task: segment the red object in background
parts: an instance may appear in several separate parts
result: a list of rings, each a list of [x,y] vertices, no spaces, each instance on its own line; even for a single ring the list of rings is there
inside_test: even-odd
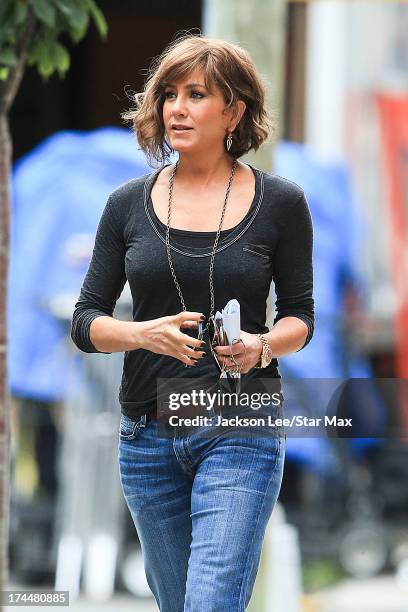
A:
[[[379,112],[386,186],[388,194],[388,203],[391,225],[391,248],[392,280],[396,293],[397,305],[394,322],[396,343],[396,369],[398,378],[408,378],[408,94],[395,95],[379,94],[376,97]],[[408,423],[408,397],[402,397],[402,415],[404,430],[407,431]]]

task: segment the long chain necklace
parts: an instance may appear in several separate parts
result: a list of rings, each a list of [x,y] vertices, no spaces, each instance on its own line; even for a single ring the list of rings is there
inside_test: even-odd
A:
[[[235,171],[238,163],[237,159],[234,159],[228,184],[219,225],[212,250],[209,271],[209,279],[211,306],[210,311],[210,316],[208,317],[205,329],[207,332],[211,320],[214,315],[215,303],[214,296],[213,279],[214,259],[224,218],[227,203]],[[172,172],[169,183],[169,188],[168,211],[166,230],[166,246],[169,265],[174,282],[179,295],[183,311],[187,310],[180,286],[175,273],[170,251],[170,229],[171,209],[174,180],[178,165],[179,162],[177,161]]]

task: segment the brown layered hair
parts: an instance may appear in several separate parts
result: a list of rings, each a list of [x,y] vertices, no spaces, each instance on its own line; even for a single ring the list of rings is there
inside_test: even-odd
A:
[[[248,52],[240,46],[218,39],[205,37],[200,34],[183,34],[170,43],[158,57],[154,59],[148,72],[144,91],[132,95],[134,106],[122,114],[123,119],[131,123],[137,140],[141,149],[146,155],[150,164],[166,162],[173,151],[166,139],[162,111],[165,97],[164,92],[167,84],[184,78],[197,68],[203,70],[205,85],[211,93],[216,85],[220,89],[228,107],[233,106],[237,100],[243,100],[246,105],[245,111],[233,134],[233,142],[228,154],[237,159],[252,149],[255,150],[275,132],[275,125],[271,115],[266,108],[265,87],[259,74]]]

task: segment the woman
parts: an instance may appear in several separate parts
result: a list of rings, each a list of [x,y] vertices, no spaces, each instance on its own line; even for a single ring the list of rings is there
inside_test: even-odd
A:
[[[303,190],[294,183],[241,162],[240,157],[266,140],[273,126],[265,106],[265,88],[246,50],[221,40],[185,35],[168,46],[152,67],[144,92],[135,95],[136,107],[123,116],[131,120],[140,146],[150,159],[160,162],[159,170],[120,186],[110,195],[99,224],[92,258],[73,317],[72,339],[83,352],[126,352],[119,398],[121,405],[119,464],[123,492],[140,538],[148,581],[161,612],[200,611],[243,611],[249,602],[258,567],[265,529],[280,491],[286,441],[278,424],[268,435],[245,437],[231,430],[206,436],[215,416],[226,413],[225,407],[210,407],[208,423],[187,430],[172,424],[165,432],[158,430],[157,381],[162,378],[183,381],[219,376],[218,366],[229,372],[239,367],[243,385],[279,381],[277,357],[301,350],[312,338],[314,321],[312,289],[312,222]],[[211,317],[235,297],[241,307],[241,341],[227,346],[211,346]],[[133,296],[133,321],[119,321],[111,315],[127,279]],[[277,312],[271,331],[265,326],[267,297],[274,280]],[[281,417],[281,405],[271,402],[258,413]],[[176,164],[165,163],[171,151],[179,153]],[[256,403],[241,410],[240,414],[250,414]],[[198,326],[204,325],[204,335],[198,338]]]

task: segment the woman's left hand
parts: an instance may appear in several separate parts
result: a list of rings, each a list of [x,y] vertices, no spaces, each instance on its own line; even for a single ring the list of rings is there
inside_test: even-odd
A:
[[[240,368],[241,373],[246,373],[254,367],[259,361],[262,350],[262,342],[256,335],[241,330],[240,332],[241,342],[234,343],[233,345],[214,347],[214,351],[219,357],[220,363],[224,363],[225,368],[231,367],[232,368],[236,366],[230,356],[232,354],[235,360],[239,365],[243,364],[243,368]]]

